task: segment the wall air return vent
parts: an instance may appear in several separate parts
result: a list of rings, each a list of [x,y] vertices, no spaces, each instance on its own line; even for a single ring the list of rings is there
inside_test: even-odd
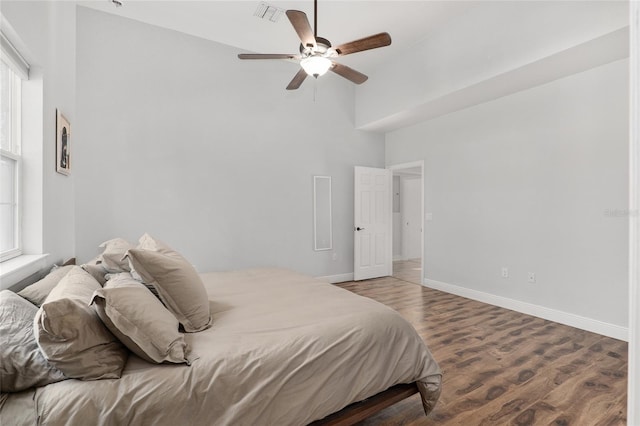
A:
[[[254,11],[254,16],[273,22],[277,22],[281,18],[285,11],[286,10],[268,4],[265,2],[260,2],[255,12]]]

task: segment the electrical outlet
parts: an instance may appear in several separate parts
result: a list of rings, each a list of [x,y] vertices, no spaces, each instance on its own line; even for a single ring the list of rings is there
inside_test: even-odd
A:
[[[508,278],[509,276],[508,268],[506,267],[502,267],[501,270],[501,274],[502,278]]]
[[[333,261],[337,261],[338,259],[338,253],[334,252],[332,255],[332,259]]]
[[[529,272],[528,275],[528,282],[531,283],[535,283],[536,281],[536,277],[534,272]]]

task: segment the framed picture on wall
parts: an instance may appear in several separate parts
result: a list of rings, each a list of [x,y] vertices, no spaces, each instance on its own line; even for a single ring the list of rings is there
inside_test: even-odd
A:
[[[68,121],[59,110],[56,110],[56,171],[61,174],[68,175],[70,174],[70,125]]]

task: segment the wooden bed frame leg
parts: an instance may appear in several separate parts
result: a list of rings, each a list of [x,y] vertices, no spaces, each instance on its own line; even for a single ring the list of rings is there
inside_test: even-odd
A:
[[[409,384],[399,384],[392,387],[365,400],[351,404],[343,409],[320,420],[313,422],[308,426],[345,426],[352,425],[367,418],[376,413],[406,398],[418,393],[418,386],[414,383]]]

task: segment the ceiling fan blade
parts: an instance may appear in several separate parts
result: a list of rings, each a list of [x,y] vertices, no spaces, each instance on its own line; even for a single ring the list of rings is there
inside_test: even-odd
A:
[[[289,54],[238,54],[238,59],[297,59],[299,55]]]
[[[333,62],[333,64],[330,70],[335,73],[351,81],[356,84],[361,84],[365,82],[368,78],[367,76],[347,66],[337,63]]]
[[[294,90],[299,88],[305,79],[306,79],[307,75],[306,71],[304,69],[300,68],[298,72],[294,77],[286,88],[286,90]]]
[[[391,38],[389,34],[385,32],[381,33],[343,44],[335,48],[335,49],[339,56],[342,56],[363,51],[387,46],[391,44]]]
[[[291,23],[298,35],[304,47],[311,46],[315,46],[316,44],[314,33],[310,25],[305,13],[300,11],[294,10],[287,10],[286,14]]]

